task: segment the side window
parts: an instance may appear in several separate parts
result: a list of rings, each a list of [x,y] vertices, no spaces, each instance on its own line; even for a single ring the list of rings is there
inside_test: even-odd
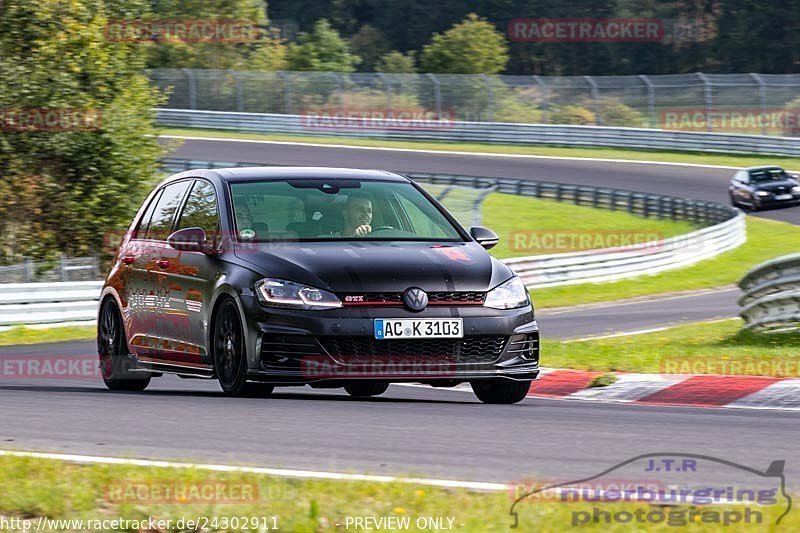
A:
[[[748,173],[745,171],[739,171],[737,174],[736,178],[740,183],[745,184],[749,181],[748,178]]]
[[[163,190],[159,190],[151,200],[139,222],[134,232],[133,237],[135,239],[145,238],[152,216]]]
[[[180,206],[183,197],[191,182],[187,180],[166,186],[158,202],[150,222],[146,236],[147,239],[158,240],[165,241],[171,232],[171,231],[176,212]]]
[[[206,232],[208,245],[215,247],[220,228],[220,223],[215,190],[211,184],[205,181],[197,180],[194,185],[183,210],[177,229],[182,229],[194,227],[200,227]]]

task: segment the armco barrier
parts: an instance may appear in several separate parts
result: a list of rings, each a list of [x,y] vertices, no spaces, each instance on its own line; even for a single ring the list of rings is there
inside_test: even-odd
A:
[[[635,250],[593,250],[571,253],[543,255],[504,260],[532,288],[592,282],[612,281],[687,266],[737,247],[746,241],[745,217],[739,210],[717,203],[613,189],[507,178],[500,179],[481,177],[415,173],[405,173],[418,182],[484,189],[504,193],[535,197],[612,210],[622,210],[646,217],[686,220],[705,227],[687,234],[652,243]],[[101,282],[80,282],[71,284],[50,283],[44,284],[0,284],[0,325],[23,323],[42,323],[93,319],[96,315],[96,308]],[[200,168],[259,166],[252,163],[164,159],[162,165],[171,172]]]
[[[751,269],[739,282],[739,287],[745,292],[739,301],[742,317],[745,321],[745,328],[756,330],[800,329],[800,254],[792,254],[768,261]]]
[[[385,129],[352,127],[336,128],[309,127],[301,115],[296,115],[203,111],[180,109],[157,109],[157,124],[164,126],[213,129],[246,132],[381,138],[386,139],[431,140],[437,141],[596,147],[601,147],[751,154],[766,154],[788,156],[800,156],[800,137],[782,137],[755,135],[676,131],[621,127],[585,126],[488,122],[449,122],[439,125],[409,127],[401,121],[384,120],[390,127]]]
[[[77,282],[27,283],[0,284],[0,326],[8,326],[18,324],[40,324],[94,320],[97,313],[97,305],[102,285],[102,281],[83,281]]]

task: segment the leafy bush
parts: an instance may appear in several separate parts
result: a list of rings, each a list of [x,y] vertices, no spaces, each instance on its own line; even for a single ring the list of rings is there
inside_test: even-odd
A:
[[[0,262],[15,263],[26,257],[49,259],[61,252],[76,256],[102,249],[104,236],[126,228],[132,214],[157,175],[158,161],[164,151],[156,141],[153,108],[159,104],[158,94],[143,74],[144,54],[137,44],[111,42],[104,37],[105,22],[113,17],[122,18],[101,0],[17,0],[4,6],[0,24],[0,110],[58,109],[61,113],[71,109],[97,118],[76,128],[67,123],[65,127],[17,127],[0,130]],[[141,5],[130,1],[125,9],[145,8]]]
[[[596,124],[596,116],[591,110],[579,105],[565,105],[551,110],[548,114],[548,122],[554,124],[579,125],[592,125]]]
[[[421,58],[422,67],[424,72],[465,74],[496,74],[503,71],[509,59],[509,50],[504,35],[490,22],[471,12],[461,23],[455,25],[444,33],[435,35],[430,44],[424,46]]]
[[[606,126],[641,127],[647,127],[647,123],[646,116],[637,110],[629,106],[624,104],[617,99],[612,97],[604,97],[597,100],[597,105],[598,113],[602,120],[602,124]]]

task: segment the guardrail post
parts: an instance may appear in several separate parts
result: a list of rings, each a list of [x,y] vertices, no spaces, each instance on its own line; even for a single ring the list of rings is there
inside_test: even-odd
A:
[[[440,83],[438,79],[434,74],[430,73],[425,75],[431,80],[434,88],[434,99],[437,118],[441,119],[442,111],[442,105],[441,88]]]
[[[599,113],[598,104],[598,88],[596,82],[589,76],[583,76],[584,79],[590,87],[591,91],[592,101],[592,105],[593,111],[595,115],[595,125],[602,125],[603,123],[602,119]]]
[[[711,117],[713,102],[713,96],[711,83],[706,75],[698,71],[697,75],[704,84],[704,106],[706,121],[706,131],[712,131],[711,124]]]
[[[759,94],[760,108],[762,115],[766,113],[766,96],[765,92],[766,88],[766,84],[758,73],[751,73],[748,75],[755,80],[759,87]],[[767,135],[767,130],[766,123],[762,120],[762,135]]]
[[[547,123],[547,118],[549,107],[549,100],[550,96],[549,92],[549,88],[544,82],[539,75],[533,75],[532,77],[536,83],[540,86],[542,92],[541,117],[541,123]]]
[[[656,127],[655,112],[655,91],[654,86],[646,75],[639,75],[638,77],[644,84],[646,88],[647,94],[648,117],[649,117],[648,123],[651,128]]]

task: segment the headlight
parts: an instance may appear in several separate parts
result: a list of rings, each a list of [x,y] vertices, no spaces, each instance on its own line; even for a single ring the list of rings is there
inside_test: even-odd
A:
[[[794,186],[792,189],[792,193],[796,194],[800,194],[800,186]]]
[[[521,307],[529,304],[529,297],[527,289],[521,279],[515,276],[488,292],[483,306],[498,309],[509,309]]]
[[[770,194],[769,192],[765,191],[757,191],[756,193],[757,195],[762,197],[769,196]]]
[[[255,285],[255,289],[258,299],[265,306],[305,309],[310,310],[316,310],[341,307],[342,303],[336,295],[330,292],[320,289],[285,280],[270,278],[259,280]]]

